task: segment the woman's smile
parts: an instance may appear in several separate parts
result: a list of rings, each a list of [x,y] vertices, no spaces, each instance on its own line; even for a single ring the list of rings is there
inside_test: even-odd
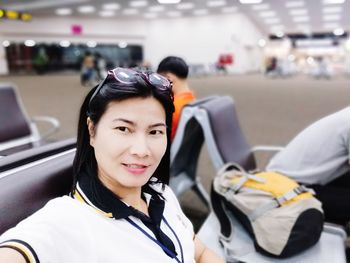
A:
[[[137,164],[133,163],[131,164],[127,164],[123,163],[123,165],[128,172],[135,175],[140,175],[146,172],[146,171],[149,166],[150,165]]]

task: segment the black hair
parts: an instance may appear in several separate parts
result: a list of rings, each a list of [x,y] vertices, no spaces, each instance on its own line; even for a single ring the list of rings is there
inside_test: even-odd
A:
[[[158,66],[157,72],[160,73],[171,73],[177,76],[178,78],[185,79],[188,77],[189,69],[187,64],[182,58],[174,56],[168,56],[161,61]]]
[[[86,96],[80,109],[77,137],[77,148],[73,164],[73,186],[72,190],[74,190],[80,174],[88,169],[97,175],[97,164],[94,152],[94,148],[90,145],[90,137],[87,122],[87,117],[89,117],[95,126],[96,126],[105,112],[109,103],[113,101],[121,101],[132,98],[143,97],[141,98],[153,97],[160,102],[164,109],[166,114],[167,136],[167,149],[160,163],[152,177],[156,179],[156,183],[168,184],[169,182],[170,170],[170,144],[171,146],[170,136],[172,124],[172,115],[174,111],[173,98],[171,88],[163,90],[156,88],[147,82],[141,75],[136,78],[136,82],[131,84],[124,84],[116,81],[112,75],[108,75],[102,87],[92,100],[90,101],[92,95],[98,86],[95,86]],[[151,182],[150,181],[143,187],[148,187]]]

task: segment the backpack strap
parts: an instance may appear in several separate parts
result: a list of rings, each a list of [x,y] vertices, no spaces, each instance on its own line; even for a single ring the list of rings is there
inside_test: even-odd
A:
[[[309,192],[314,195],[315,195],[315,193],[312,189],[308,188],[303,185],[299,185],[299,186],[281,196],[277,197],[273,199],[269,202],[259,207],[249,214],[247,215],[249,219],[253,222],[259,217],[263,214],[272,209],[275,208],[282,206],[283,203],[290,200],[303,193]]]
[[[218,175],[216,180],[219,180],[217,184],[215,185],[221,190],[220,192],[224,193],[230,190],[231,190],[235,193],[237,193],[248,180],[257,181],[255,182],[264,183],[267,181],[263,178],[255,175],[251,173],[247,173],[240,165],[235,163],[230,162],[226,164],[218,171],[217,175]],[[235,177],[240,177],[240,178],[237,183],[232,184],[231,179]]]
[[[223,202],[224,197],[219,194],[215,191],[213,183],[212,184],[210,194],[211,202],[213,211],[220,224],[219,243],[223,247],[224,253],[225,258],[227,263],[238,263],[240,262],[235,255],[236,254],[233,249],[230,248],[230,244],[233,235],[233,231],[232,224],[230,220]]]
[[[219,222],[220,226],[220,231],[221,235],[226,241],[230,241],[232,238],[232,228],[230,220],[225,209],[224,205],[222,201],[223,197],[218,193],[215,191],[213,183],[212,184],[210,193],[210,197],[213,211],[215,214]]]

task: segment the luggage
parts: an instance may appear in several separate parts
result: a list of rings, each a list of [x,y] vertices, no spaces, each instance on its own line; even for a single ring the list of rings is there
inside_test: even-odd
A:
[[[220,223],[221,230],[220,241],[226,250],[230,249],[229,244],[232,237],[232,227],[228,213],[232,213],[238,220],[253,239],[255,248],[259,252],[270,257],[283,258],[290,257],[303,251],[309,248],[318,242],[323,229],[323,212],[321,208],[321,203],[312,195],[313,191],[285,176],[274,172],[264,172],[253,174],[245,172],[239,165],[232,163],[228,163],[220,170],[214,180],[211,195],[211,202],[215,213]]]

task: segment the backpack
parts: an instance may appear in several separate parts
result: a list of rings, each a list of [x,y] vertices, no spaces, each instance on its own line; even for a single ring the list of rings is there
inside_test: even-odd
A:
[[[305,250],[314,245],[319,239],[323,229],[324,218],[321,204],[314,196],[313,190],[307,188],[284,175],[274,172],[247,173],[239,165],[232,163],[228,163],[221,168],[213,182],[211,192],[211,202],[213,210],[220,223],[220,230],[219,241],[223,245],[226,257],[235,253],[229,253],[230,249],[229,244],[233,235],[232,225],[230,219],[230,212],[244,228],[253,239],[256,251],[268,256],[278,258],[287,258]]]

